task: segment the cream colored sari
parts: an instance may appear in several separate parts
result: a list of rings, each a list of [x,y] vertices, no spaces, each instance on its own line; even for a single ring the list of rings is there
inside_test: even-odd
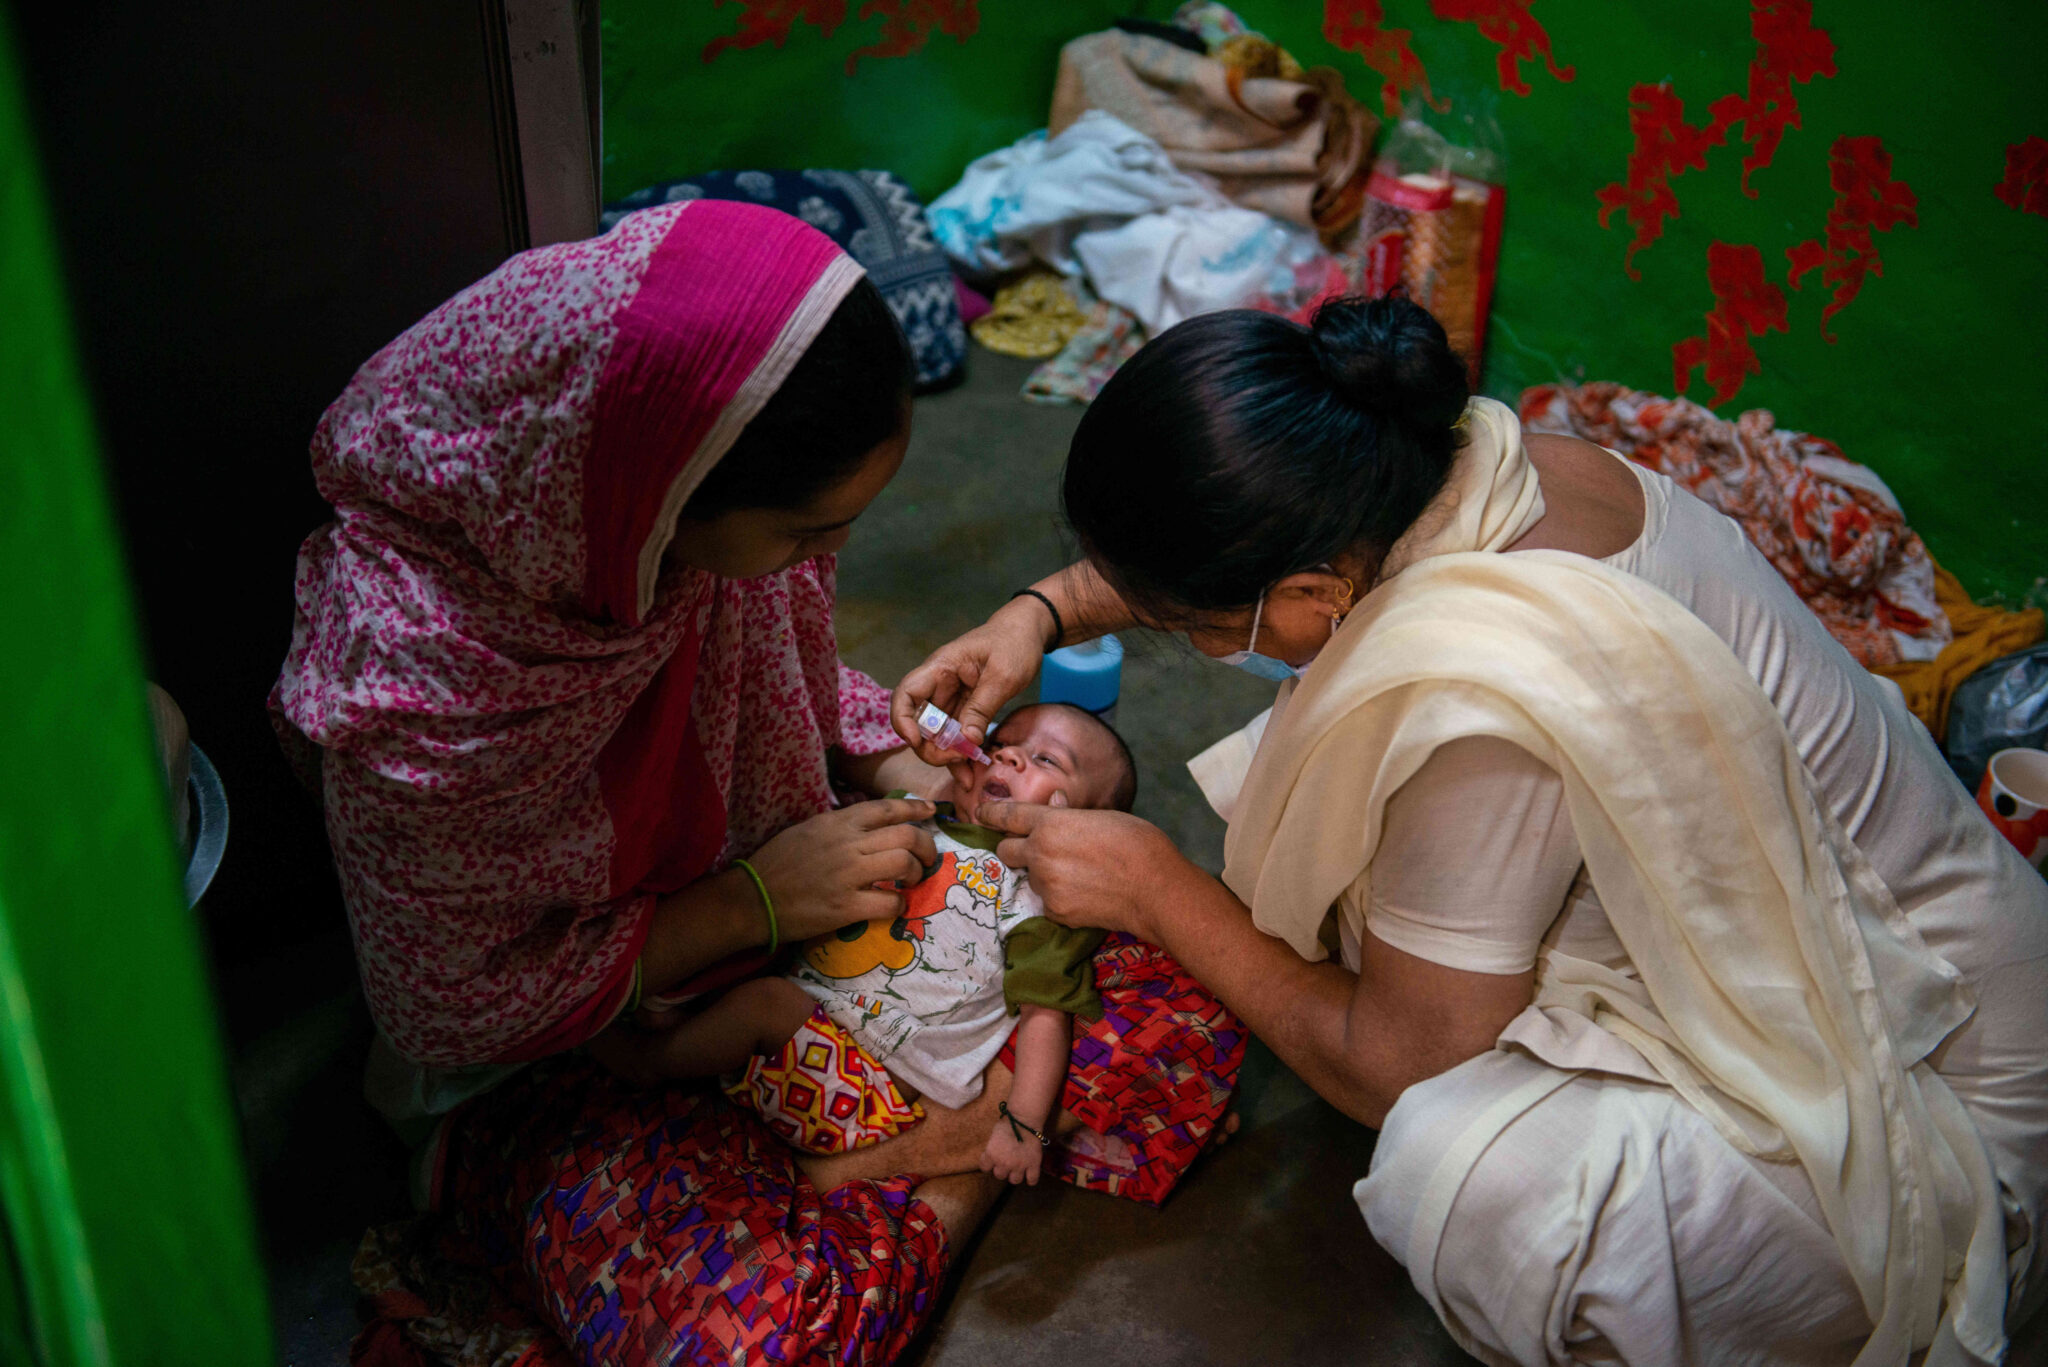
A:
[[[1674,600],[1633,576],[1561,551],[1497,556],[1542,515],[1513,414],[1488,400],[1475,400],[1452,483],[1299,684],[1285,685],[1232,807],[1225,878],[1261,927],[1312,960],[1325,956],[1318,933],[1332,909],[1360,936],[1386,803],[1440,745],[1463,736],[1499,736],[1558,772],[1591,879],[1641,981],[1547,950],[1539,964],[1535,1006],[1578,1015],[1624,1042],[1742,1153],[1801,1164],[1875,1328],[1858,1362],[1894,1363],[1931,1344],[1930,1362],[2001,1354],[2007,1272],[1997,1185],[1977,1131],[1928,1058],[1974,1007],[1955,969],[1928,949],[1823,801],[1776,709],[1722,640]],[[1443,1211],[1488,1137],[1480,1132],[1445,1155],[1433,1184]],[[1542,1097],[1508,1098],[1488,1122],[1493,1133]]]

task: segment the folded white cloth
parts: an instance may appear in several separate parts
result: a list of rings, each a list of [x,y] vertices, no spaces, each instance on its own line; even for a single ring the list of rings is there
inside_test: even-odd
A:
[[[1068,274],[1081,274],[1081,267],[1069,249],[1072,237],[1091,228],[1114,227],[1133,217],[1177,205],[1212,207],[1229,204],[1213,186],[1176,169],[1160,145],[1107,114],[1091,110],[1053,139],[1040,130],[970,163],[957,184],[929,204],[926,216],[938,245],[967,273],[979,275],[1019,269],[1037,258]]]
[[[1038,131],[969,165],[959,183],[931,203],[926,213],[936,242],[966,274],[986,275],[1020,268],[1037,259],[1070,276],[1086,276],[1098,296],[1129,310],[1153,334],[1189,316],[1235,305],[1256,293],[1291,286],[1295,267],[1325,253],[1312,231],[1232,204],[1209,178],[1178,170],[1158,143],[1107,114],[1091,109],[1053,139]]]
[[[1099,296],[1132,312],[1152,334],[1198,314],[1236,306],[1257,293],[1278,292],[1293,284],[1295,267],[1324,253],[1313,232],[1255,211],[1228,206],[1199,208],[1179,206],[1133,218],[1119,228],[1078,234],[1071,245]]]

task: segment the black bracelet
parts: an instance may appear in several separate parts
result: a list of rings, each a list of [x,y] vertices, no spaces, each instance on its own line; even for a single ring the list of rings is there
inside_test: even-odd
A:
[[[998,1108],[999,1116],[1008,1122],[1015,1138],[1021,1143],[1027,1134],[1036,1139],[1042,1148],[1050,1147],[1052,1140],[1045,1132],[1024,1123],[1009,1110],[1006,1101],[999,1101]]]
[[[1013,601],[1018,597],[1029,596],[1038,600],[1051,615],[1054,627],[1054,634],[1050,642],[1045,648],[1048,653],[1059,646],[1066,633],[1063,620],[1057,608],[1049,598],[1041,592],[1033,588],[1023,588],[1012,594],[1009,601]]]

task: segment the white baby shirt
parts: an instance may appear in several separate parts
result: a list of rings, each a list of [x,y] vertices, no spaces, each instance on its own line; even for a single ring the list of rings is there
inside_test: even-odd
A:
[[[1099,1014],[1090,960],[1103,934],[1067,930],[1044,918],[1043,905],[1021,871],[1009,869],[993,853],[997,832],[945,819],[941,821],[922,824],[934,837],[940,859],[938,869],[908,891],[903,915],[860,923],[812,940],[789,975],[894,1076],[940,1105],[957,1109],[980,1095],[983,1073],[1012,1032],[1014,1003],[1031,1002],[1081,1014]]]

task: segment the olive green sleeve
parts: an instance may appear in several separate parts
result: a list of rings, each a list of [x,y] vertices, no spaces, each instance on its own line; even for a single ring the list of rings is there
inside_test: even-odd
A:
[[[1012,1015],[1026,1002],[1092,1019],[1100,1019],[1104,1010],[1095,988],[1092,958],[1107,934],[1100,930],[1069,929],[1041,916],[1022,921],[1004,942],[1006,968],[1003,981],[1004,997]]]

